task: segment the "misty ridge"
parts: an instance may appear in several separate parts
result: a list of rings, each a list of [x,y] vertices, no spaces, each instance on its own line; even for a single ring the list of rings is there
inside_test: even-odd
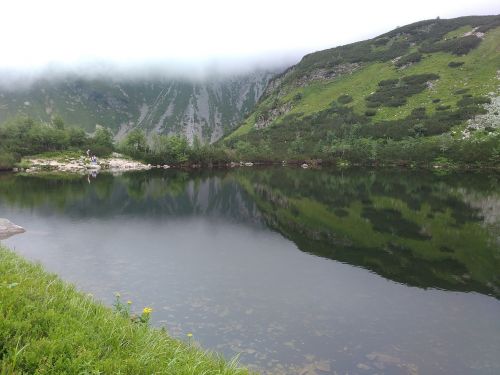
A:
[[[301,59],[303,52],[292,52],[288,53],[274,53],[258,56],[239,57],[229,56],[222,58],[204,59],[184,61],[172,59],[167,60],[121,61],[116,61],[93,59],[79,61],[72,63],[53,62],[40,66],[18,68],[10,67],[0,67],[0,89],[8,92],[30,89],[33,84],[42,81],[54,83],[67,80],[105,81],[112,83],[127,83],[177,81],[197,84],[229,80],[254,73],[267,73],[278,74]]]

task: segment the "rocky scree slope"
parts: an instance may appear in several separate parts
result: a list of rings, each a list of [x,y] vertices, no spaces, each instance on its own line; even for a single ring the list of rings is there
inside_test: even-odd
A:
[[[274,73],[270,71],[257,71],[242,75],[217,77],[198,82],[178,79],[121,80],[117,81],[102,79],[88,79],[73,77],[39,80],[27,87],[13,88],[0,87],[0,123],[14,116],[29,116],[37,120],[48,121],[59,115],[69,124],[82,127],[88,132],[94,132],[96,125],[104,126],[112,130],[118,140],[123,137],[131,130],[138,127],[148,133],[173,134],[183,134],[191,141],[196,137],[206,142],[214,142],[239,124],[247,113],[251,111]]]

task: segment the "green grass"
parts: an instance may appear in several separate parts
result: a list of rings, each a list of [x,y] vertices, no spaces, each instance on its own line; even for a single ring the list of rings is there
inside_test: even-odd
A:
[[[469,25],[465,25],[447,33],[443,38],[444,39],[451,39],[455,37],[460,37],[464,35],[466,33],[472,31],[473,28]]]
[[[31,264],[0,245],[0,374],[184,374],[248,374],[248,370],[238,367],[235,361],[227,362],[219,356],[200,350],[196,345],[171,338],[166,332],[143,325],[135,324],[94,300],[91,296],[82,294],[56,276],[45,272],[40,265]]]

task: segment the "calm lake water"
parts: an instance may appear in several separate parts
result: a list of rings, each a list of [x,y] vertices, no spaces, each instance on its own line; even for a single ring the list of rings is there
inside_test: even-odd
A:
[[[498,175],[466,174],[445,176],[399,171],[370,171],[303,170],[281,167],[264,169],[246,168],[229,171],[200,172],[158,171],[110,175],[64,177],[0,175],[0,215],[28,229],[26,233],[1,241],[29,259],[39,261],[49,270],[110,305],[117,291],[138,310],[145,306],[153,307],[153,324],[166,327],[171,334],[187,341],[186,334],[192,331],[194,340],[204,347],[221,352],[228,358],[239,354],[240,362],[266,374],[500,374],[500,179]]]

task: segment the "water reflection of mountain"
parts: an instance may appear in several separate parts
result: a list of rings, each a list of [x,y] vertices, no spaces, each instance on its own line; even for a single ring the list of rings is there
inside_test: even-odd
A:
[[[0,175],[0,207],[7,205],[28,208],[44,215],[67,215],[73,218],[111,218],[117,216],[172,218],[201,216],[259,226],[266,225],[294,242],[303,251],[364,268],[392,280],[413,286],[459,291],[474,291],[500,298],[500,224],[497,219],[500,199],[496,177],[471,174],[439,177],[426,173],[350,171],[346,172],[301,170],[286,168],[270,168],[259,170],[252,169],[212,172],[153,171],[146,173],[131,173],[116,177],[104,174],[88,183],[86,177],[53,177]]]
[[[168,173],[157,171],[148,173],[129,173],[114,177],[108,173],[100,175],[89,184],[86,177],[79,176],[21,175],[16,176],[11,174],[0,175],[0,204],[9,205],[33,209],[44,215],[67,215],[74,218],[109,218],[117,216],[152,217],[169,217],[206,216],[222,218],[228,218],[232,221],[249,224],[262,225],[261,217],[254,202],[240,185],[232,179],[225,178],[225,173],[220,173],[216,175],[203,173],[191,174],[175,171]]]
[[[500,260],[499,231],[500,223],[491,221],[491,217],[499,217],[491,210],[500,205],[491,205],[492,201],[500,202],[497,180],[489,176],[473,175],[438,177],[431,174],[390,172],[324,172],[281,169],[274,169],[253,173],[238,173],[240,182],[254,199],[269,225],[297,244],[301,250],[317,255],[365,268],[389,279],[412,286],[459,291],[472,291],[500,297]]]

